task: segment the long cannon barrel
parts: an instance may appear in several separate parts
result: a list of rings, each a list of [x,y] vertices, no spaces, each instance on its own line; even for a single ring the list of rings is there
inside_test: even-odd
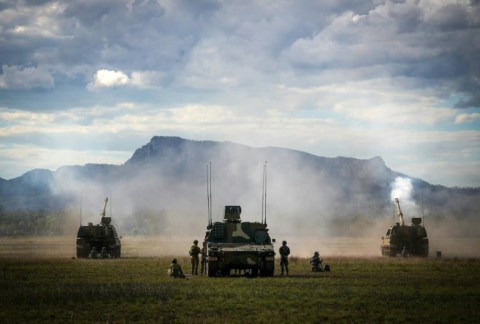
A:
[[[397,198],[395,198],[395,204],[397,212],[397,217],[398,215],[400,225],[403,226],[404,226],[404,221],[403,214],[400,207],[399,199]]]
[[[104,206],[100,214],[102,219],[104,216],[105,218],[106,212],[106,208],[108,200],[108,197],[106,197],[104,202]]]

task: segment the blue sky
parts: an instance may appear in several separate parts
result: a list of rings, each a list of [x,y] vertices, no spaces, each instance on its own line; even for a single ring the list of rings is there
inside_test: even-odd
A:
[[[177,136],[199,140],[233,141],[257,147],[276,146],[292,148],[327,157],[344,156],[363,158],[379,156],[393,169],[435,184],[480,187],[480,4],[478,0],[360,1],[335,0],[315,1],[172,1],[81,0],[49,1],[0,1],[0,178],[11,179],[37,167],[54,170],[63,165],[82,165],[86,163],[123,163],[154,135]]]

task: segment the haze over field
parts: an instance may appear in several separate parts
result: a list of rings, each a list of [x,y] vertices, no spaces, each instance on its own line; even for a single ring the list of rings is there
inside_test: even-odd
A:
[[[227,1],[113,0],[33,1],[20,0],[0,3],[0,178],[13,179],[34,168],[55,170],[61,166],[91,163],[123,164],[135,149],[147,142],[154,135],[175,135],[198,140],[232,141],[256,147],[278,146],[301,150],[320,156],[344,156],[367,159],[380,155],[392,170],[436,184],[465,187],[480,187],[480,75],[479,2],[472,0],[368,1]]]
[[[480,189],[464,189],[435,186],[392,170],[378,157],[366,160],[350,158],[325,158],[298,151],[280,148],[255,148],[229,142],[195,141],[174,137],[153,137],[150,142],[137,149],[129,160],[120,165],[91,164],[83,166],[65,166],[54,172],[46,170],[34,170],[19,178],[0,183],[1,213],[0,236],[34,234],[41,230],[48,235],[69,235],[74,238],[79,223],[98,223],[104,199],[108,195],[107,215],[111,215],[119,233],[125,236],[160,236],[169,241],[203,239],[207,223],[206,166],[211,164],[213,221],[221,221],[224,205],[242,205],[242,221],[261,221],[262,209],[263,165],[267,164],[267,220],[271,235],[279,240],[287,239],[298,255],[306,256],[319,245],[324,253],[339,255],[379,255],[380,236],[396,221],[393,200],[399,197],[407,225],[412,217],[424,217],[432,248],[462,255],[476,255]],[[38,211],[23,217],[17,210]],[[48,212],[58,216],[53,219]],[[33,222],[38,227],[29,227]]]

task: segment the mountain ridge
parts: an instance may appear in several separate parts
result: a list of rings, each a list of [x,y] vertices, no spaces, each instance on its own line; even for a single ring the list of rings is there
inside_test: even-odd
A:
[[[137,215],[151,215],[149,219],[155,219],[154,230],[161,232],[166,223],[170,228],[182,225],[182,218],[187,216],[192,228],[200,226],[205,201],[206,165],[212,163],[216,207],[218,215],[223,205],[240,204],[247,213],[245,217],[259,213],[261,194],[263,165],[266,161],[268,166],[269,209],[283,222],[293,228],[308,230],[319,226],[323,232],[348,233],[359,234],[358,228],[372,227],[390,217],[392,208],[392,196],[397,189],[406,215],[419,214],[426,205],[424,214],[438,222],[453,217],[460,220],[476,220],[479,210],[480,188],[450,188],[439,185],[433,185],[421,179],[413,178],[390,169],[379,155],[368,159],[345,157],[323,157],[297,150],[278,147],[256,148],[232,142],[202,141],[185,139],[178,137],[154,136],[149,142],[134,151],[131,157],[121,165],[89,163],[83,166],[63,166],[54,171],[34,169],[17,178],[0,182],[0,210],[36,210],[41,209],[57,211],[78,208],[80,193],[87,212],[96,213],[96,204],[107,196],[114,197],[117,219],[126,228],[139,227],[143,220]],[[407,188],[397,188],[398,182]],[[470,226],[466,225],[461,229],[468,231]]]

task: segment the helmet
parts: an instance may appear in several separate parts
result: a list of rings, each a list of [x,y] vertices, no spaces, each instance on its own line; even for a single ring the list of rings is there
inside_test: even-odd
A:
[[[317,251],[313,254],[315,255],[319,255],[319,252]]]
[[[198,244],[198,240],[194,240],[193,242],[194,244]]]
[[[174,258],[172,261],[172,263],[177,263],[177,259]]]
[[[286,243],[288,242],[284,240],[282,243],[284,245],[288,244]]]

